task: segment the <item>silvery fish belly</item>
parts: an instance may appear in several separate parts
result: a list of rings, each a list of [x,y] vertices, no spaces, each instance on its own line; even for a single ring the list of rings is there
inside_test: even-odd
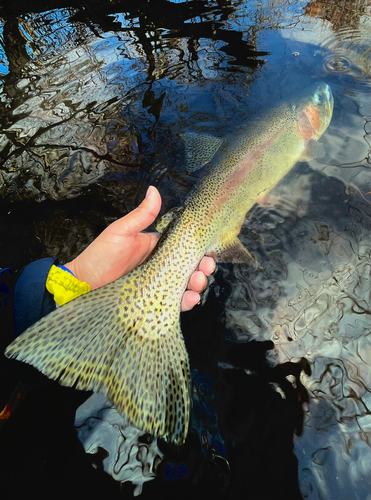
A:
[[[30,363],[52,379],[58,379],[61,384],[87,390],[104,390],[119,412],[126,415],[132,424],[138,428],[181,445],[187,436],[190,413],[190,389],[189,362],[180,326],[180,310],[181,300],[191,274],[205,253],[225,262],[251,262],[250,255],[237,238],[246,214],[260,196],[269,192],[300,158],[308,158],[320,148],[317,141],[329,125],[333,108],[333,99],[329,86],[322,83],[303,90],[300,96],[277,104],[241,127],[229,137],[218,141],[218,148],[206,166],[207,174],[184,202],[184,206],[171,211],[158,221],[158,228],[162,235],[156,248],[147,261],[126,276],[106,286],[75,299],[39,321],[20,336],[7,349],[5,355]]]

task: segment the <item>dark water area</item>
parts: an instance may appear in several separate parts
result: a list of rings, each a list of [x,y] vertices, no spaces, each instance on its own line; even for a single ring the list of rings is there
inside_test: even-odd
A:
[[[163,199],[162,213],[181,205],[201,174],[187,172],[185,134],[206,134],[223,138],[259,110],[311,83],[322,80],[331,86],[335,102],[332,122],[321,140],[327,154],[309,162],[299,162],[274,189],[275,206],[256,206],[248,213],[239,238],[260,264],[259,270],[243,265],[219,264],[201,306],[182,316],[182,326],[192,366],[192,430],[183,449],[178,452],[166,444],[123,424],[115,410],[102,400],[88,400],[75,412],[88,395],[41,381],[34,384],[1,438],[1,488],[7,498],[128,498],[140,494],[142,498],[257,499],[371,500],[371,284],[371,168],[371,1],[187,1],[56,1],[0,3],[0,266],[19,268],[44,256],[57,256],[62,263],[77,256],[109,223],[138,206],[150,184],[157,186]]]

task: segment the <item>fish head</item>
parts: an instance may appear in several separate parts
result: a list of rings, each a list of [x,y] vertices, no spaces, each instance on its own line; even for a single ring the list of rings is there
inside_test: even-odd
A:
[[[302,138],[306,141],[313,139],[318,140],[327,128],[329,126],[332,116],[334,104],[334,101],[331,89],[329,85],[323,82],[310,86],[301,98],[299,103],[295,105],[299,113],[297,121],[298,131]]]

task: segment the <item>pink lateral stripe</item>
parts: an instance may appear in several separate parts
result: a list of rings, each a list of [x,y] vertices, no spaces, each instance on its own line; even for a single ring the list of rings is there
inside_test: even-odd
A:
[[[235,188],[242,183],[242,182],[247,175],[254,166],[254,165],[259,158],[266,150],[277,138],[282,130],[277,130],[270,138],[263,142],[260,148],[255,150],[254,152],[246,156],[242,161],[237,164],[237,166],[224,183],[219,195],[215,201],[215,206],[218,207],[223,206],[227,199],[232,195]]]

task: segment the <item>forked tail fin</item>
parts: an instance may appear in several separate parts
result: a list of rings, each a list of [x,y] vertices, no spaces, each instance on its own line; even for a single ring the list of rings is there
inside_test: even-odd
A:
[[[141,293],[133,293],[134,278],[129,275],[106,286],[81,296],[61,307],[32,326],[7,347],[5,354],[9,357],[18,359],[34,366],[44,374],[66,386],[73,386],[78,389],[98,391],[102,388],[119,412],[126,415],[132,424],[142,430],[164,438],[177,444],[183,444],[188,431],[190,408],[190,385],[188,356],[179,324],[179,310],[173,314],[160,315],[161,311],[147,311],[144,303],[136,303]]]

